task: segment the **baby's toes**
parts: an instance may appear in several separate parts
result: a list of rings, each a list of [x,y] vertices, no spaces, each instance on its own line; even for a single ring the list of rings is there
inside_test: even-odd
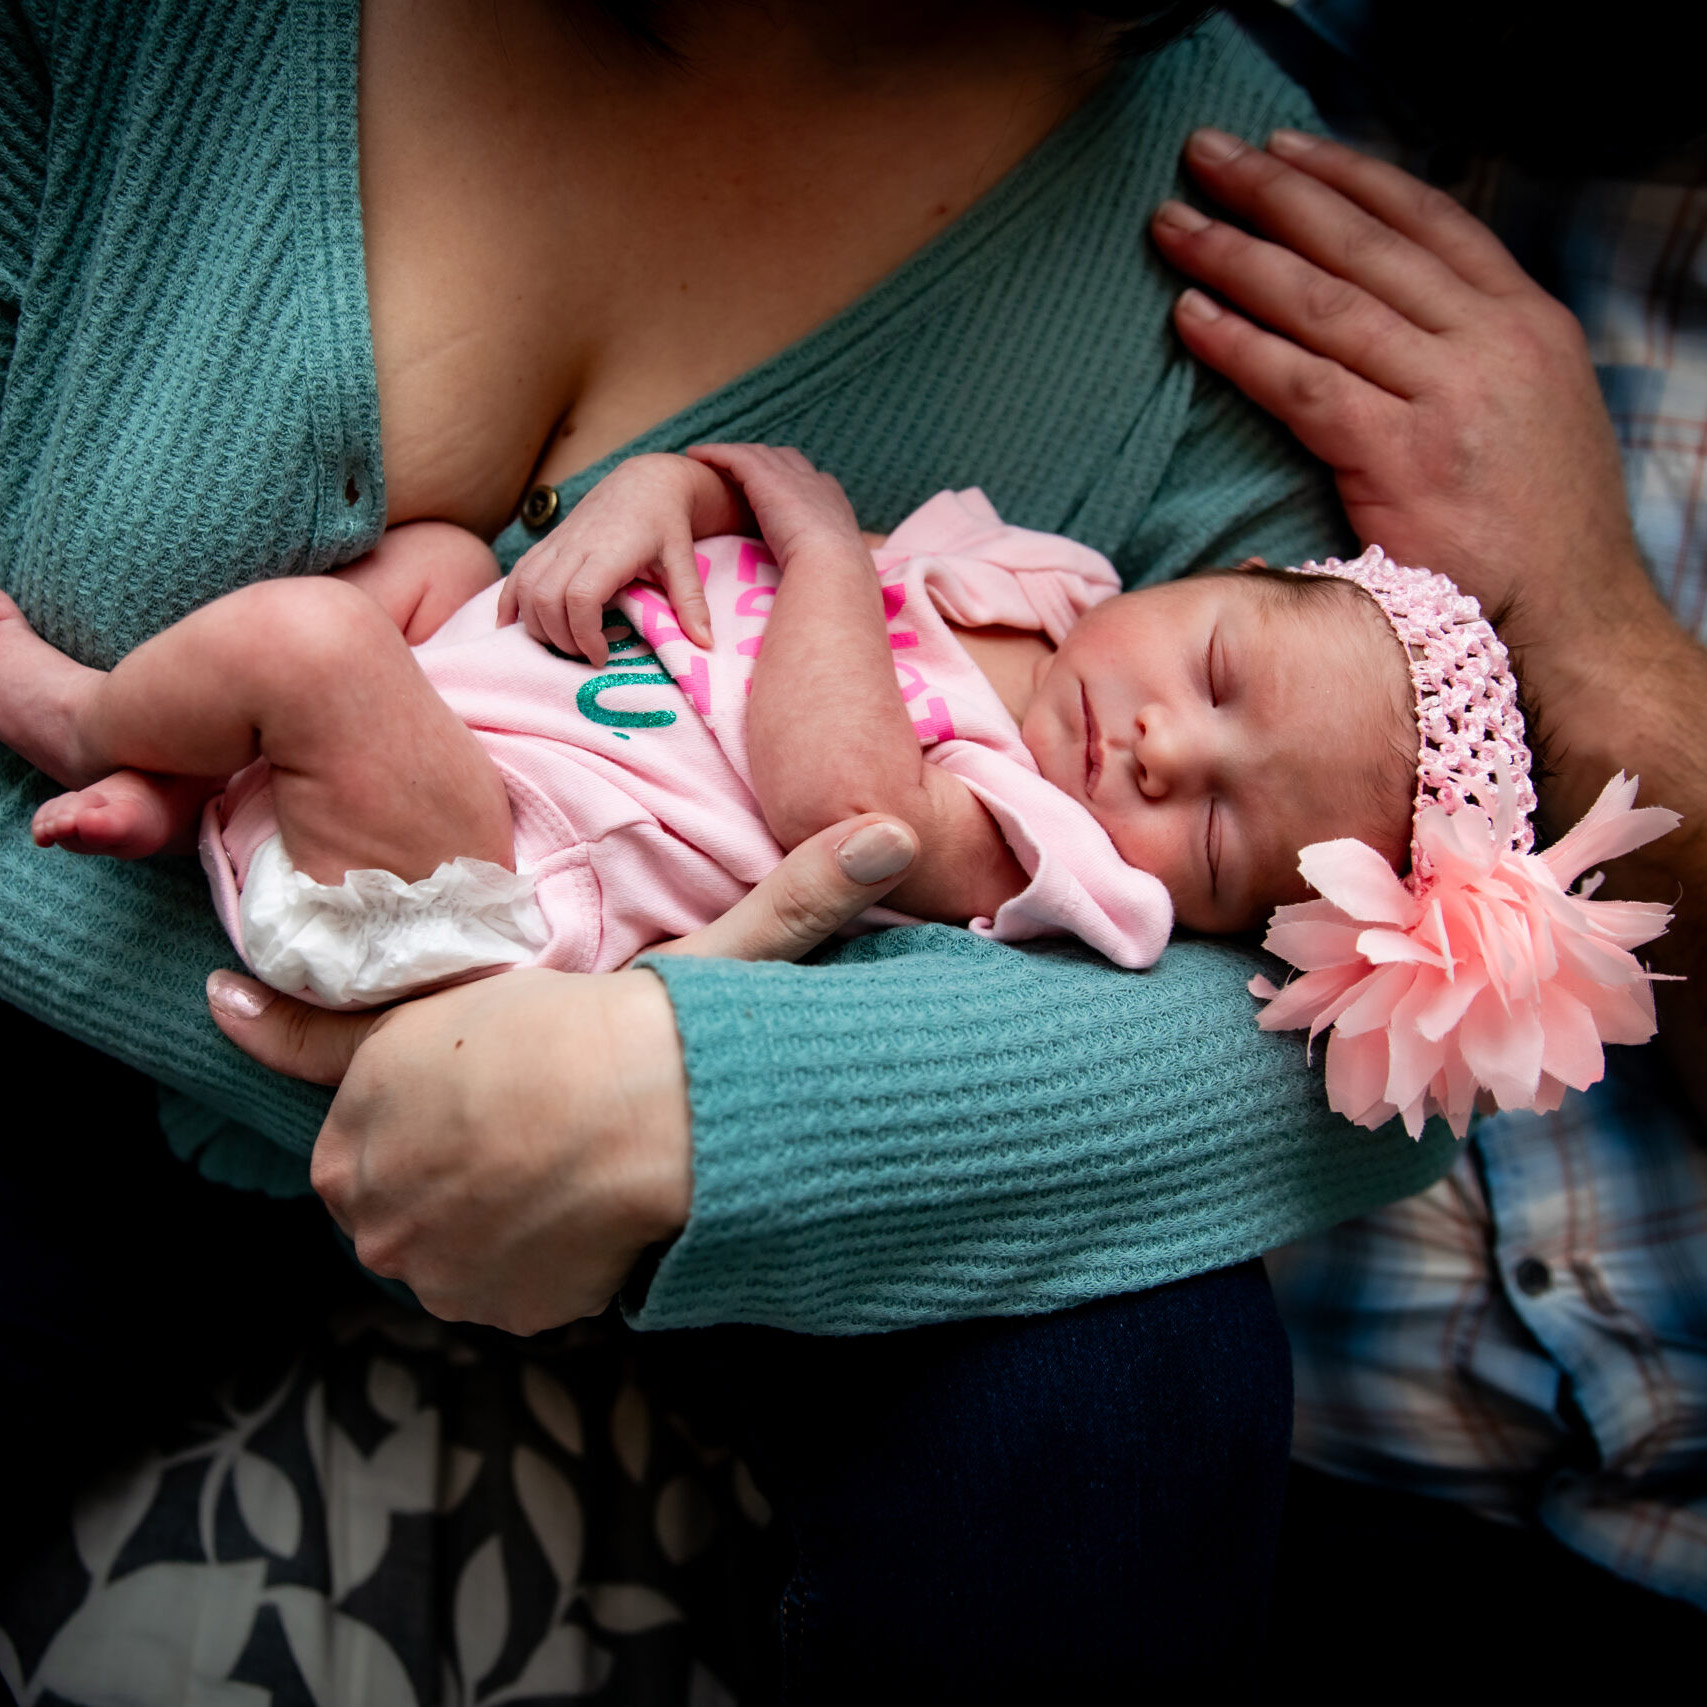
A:
[[[59,845],[76,835],[81,812],[87,803],[104,804],[104,798],[92,789],[58,796],[39,807],[32,820],[32,836],[37,846],[46,847]]]

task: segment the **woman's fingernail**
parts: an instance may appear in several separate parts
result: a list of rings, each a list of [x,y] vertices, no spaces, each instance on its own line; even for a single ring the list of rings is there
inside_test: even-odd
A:
[[[1195,289],[1186,289],[1178,300],[1178,311],[1183,317],[1205,323],[1215,321],[1222,317],[1224,311],[1210,297]]]
[[[207,999],[211,1007],[229,1017],[253,1020],[263,1014],[274,1000],[275,992],[267,987],[254,984],[227,971],[220,970],[209,974],[206,985]]]
[[[1278,129],[1271,134],[1268,141],[1268,150],[1284,157],[1299,157],[1314,150],[1318,139],[1301,132],[1289,129]]]
[[[1209,227],[1212,222],[1205,215],[1181,201],[1170,200],[1165,202],[1157,209],[1155,217],[1158,223],[1171,227],[1183,233],[1196,233]]]
[[[1192,133],[1189,143],[1189,151],[1198,159],[1208,163],[1220,163],[1230,159],[1244,150],[1246,145],[1238,138],[1215,128],[1201,128]]]
[[[844,873],[856,883],[872,884],[897,875],[911,864],[916,852],[913,842],[898,826],[886,823],[866,825],[845,838],[835,849],[837,860]]]

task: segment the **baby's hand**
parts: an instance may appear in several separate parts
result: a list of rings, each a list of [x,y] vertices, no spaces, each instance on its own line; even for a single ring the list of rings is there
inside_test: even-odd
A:
[[[608,598],[638,577],[656,578],[669,596],[679,625],[689,639],[706,648],[712,643],[709,614],[695,560],[693,527],[694,495],[705,475],[682,457],[660,454],[631,457],[593,487],[554,531],[525,554],[506,579],[497,611],[500,627],[521,620],[533,638],[603,666],[609,655],[602,622]]]
[[[808,545],[823,544],[865,546],[855,514],[839,482],[831,475],[818,471],[800,450],[753,444],[709,444],[690,447],[685,455],[723,474],[739,488],[768,546],[784,571]]]

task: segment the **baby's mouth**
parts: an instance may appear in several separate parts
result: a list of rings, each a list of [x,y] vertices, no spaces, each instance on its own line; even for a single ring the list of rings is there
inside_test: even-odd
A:
[[[1102,742],[1085,690],[1081,686],[1081,705],[1085,729],[1085,792],[1087,799],[1093,798],[1102,770]]]

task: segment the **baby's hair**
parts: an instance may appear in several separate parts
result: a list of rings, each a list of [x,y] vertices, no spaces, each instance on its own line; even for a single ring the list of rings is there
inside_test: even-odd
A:
[[[1416,786],[1418,738],[1414,716],[1409,709],[1409,684],[1407,675],[1405,708],[1402,721],[1396,723],[1379,767],[1359,779],[1371,820],[1381,826],[1380,832],[1367,838],[1401,875],[1408,869],[1411,834],[1411,812]],[[1382,631],[1391,636],[1392,630],[1379,604],[1357,584],[1339,578],[1303,574],[1293,570],[1252,563],[1238,568],[1210,567],[1194,571],[1195,576],[1228,578],[1263,587],[1275,602],[1293,609],[1363,609],[1376,618]],[[1395,812],[1395,802],[1403,802],[1402,812]]]

